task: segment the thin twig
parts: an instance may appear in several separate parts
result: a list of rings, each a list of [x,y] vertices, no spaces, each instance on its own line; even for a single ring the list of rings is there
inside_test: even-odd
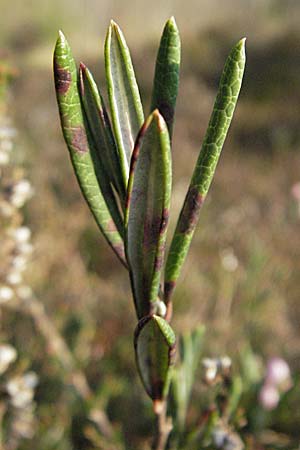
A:
[[[159,407],[155,408],[156,418],[156,435],[153,443],[152,450],[165,450],[168,439],[173,427],[171,418],[167,416],[167,405],[165,400],[163,403],[159,403]]]

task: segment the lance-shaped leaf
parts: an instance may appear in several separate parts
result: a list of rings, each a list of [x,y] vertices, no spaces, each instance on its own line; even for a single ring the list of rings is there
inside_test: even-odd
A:
[[[174,362],[175,357],[176,343],[175,335],[169,324],[162,318],[155,315],[142,318],[136,327],[134,343],[137,367],[142,381],[146,391],[154,402],[154,408],[158,410],[161,403],[167,395],[170,382],[171,368]]]
[[[151,110],[158,109],[164,118],[168,126],[170,137],[172,137],[172,132],[174,116],[179,80],[180,58],[180,36],[174,17],[172,17],[167,22],[164,28],[157,57],[153,89]]]
[[[126,254],[129,265],[133,294],[138,317],[141,318],[155,311],[158,295],[165,248],[166,233],[169,213],[171,190],[171,160],[169,134],[166,124],[159,112],[155,110],[149,117],[141,129],[137,139],[132,157],[128,188],[125,218],[126,238]]]
[[[144,121],[143,109],[131,59],[129,50],[124,37],[120,29],[116,23],[111,21],[108,31],[105,43],[105,63],[108,95],[111,111],[113,129],[118,148],[124,179],[127,185],[131,155],[137,135]]]
[[[117,149],[107,111],[102,97],[90,71],[82,62],[79,69],[80,86],[80,91],[81,97],[88,123],[89,127],[98,156],[101,162],[102,169],[104,173],[104,178],[108,178],[108,181],[112,183],[115,189],[118,193],[120,197],[122,205],[124,208],[127,187],[124,182]]]
[[[231,121],[241,86],[245,64],[245,39],[241,39],[232,50],[227,59],[221,78],[218,92],[208,127],[196,165],[188,191],[181,211],[168,256],[166,264],[165,279],[165,300],[168,302],[173,291],[178,277],[187,254],[194,231],[198,220],[200,209],[204,201],[211,183],[216,167]]]
[[[89,143],[78,90],[76,65],[74,60],[68,42],[60,31],[54,53],[54,71],[56,94],[60,115],[63,134],[70,153],[70,155],[74,170],[82,192],[98,225],[106,239],[122,262],[125,265],[123,240],[114,223],[100,189],[96,173],[94,160]]]
[[[171,391],[174,404],[172,411],[176,419],[178,428],[182,431],[185,426],[186,417],[187,413],[197,368],[202,350],[203,346],[203,340],[205,330],[203,326],[199,326],[191,332],[184,333],[180,338],[178,348],[179,346],[180,362],[176,366],[172,374]]]
[[[123,236],[124,227],[123,224],[123,219],[120,212],[119,204],[117,200],[116,193],[112,187],[113,185],[111,175],[107,161],[103,154],[103,147],[105,147],[105,142],[98,140],[99,136],[96,135],[95,122],[92,118],[91,113],[91,102],[89,102],[90,98],[87,91],[85,91],[83,70],[83,64],[81,64],[79,72],[79,81],[78,85],[82,103],[84,107],[82,112],[89,150],[92,160],[96,177],[104,200],[111,216],[121,236]],[[95,118],[97,120],[97,112]]]

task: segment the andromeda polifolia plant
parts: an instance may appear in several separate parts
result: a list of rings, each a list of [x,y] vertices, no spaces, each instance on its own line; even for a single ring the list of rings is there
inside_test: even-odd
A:
[[[138,323],[134,335],[134,344],[137,366],[143,385],[153,402],[155,414],[160,417],[166,410],[166,403],[174,360],[176,339],[170,324],[172,313],[172,300],[177,281],[186,258],[201,209],[208,192],[233,115],[241,86],[245,64],[245,39],[240,40],[232,49],[226,61],[212,113],[202,146],[178,220],[170,248],[166,252],[166,240],[170,210],[172,175],[172,154],[171,150],[174,116],[179,80],[180,54],[180,37],[175,20],[171,17],[165,25],[158,50],[150,111],[144,112],[131,58],[123,33],[115,22],[110,22],[105,42],[104,55],[109,111],[89,69],[82,63],[77,67],[66,39],[60,31],[54,54],[54,72],[56,93],[63,133],[82,193],[104,237],[121,262],[128,270]],[[167,438],[160,437],[161,442],[154,448],[164,448],[162,441]],[[181,370],[182,375],[189,369],[186,364]]]

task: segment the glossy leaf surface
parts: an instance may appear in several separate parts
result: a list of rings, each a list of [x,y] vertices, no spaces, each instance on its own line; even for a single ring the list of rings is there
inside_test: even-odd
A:
[[[110,104],[113,128],[122,167],[123,176],[126,184],[128,179],[130,160],[136,138],[139,131],[144,121],[143,110],[138,87],[136,80],[129,50],[124,37],[120,29],[116,23],[112,21],[109,27],[105,44],[105,63],[108,94]]]
[[[156,402],[162,401],[167,396],[170,380],[170,370],[174,362],[175,350],[175,345],[176,341],[174,332],[168,323],[161,317],[153,315],[143,318],[139,323],[135,332],[135,350],[137,366],[145,389],[149,396]]]
[[[116,186],[114,191],[113,188],[113,176],[108,157],[110,156],[104,154],[106,149],[109,155],[111,148],[106,148],[111,142],[106,139],[105,133],[100,134],[100,130],[105,132],[106,129],[101,130],[99,123],[97,111],[93,111],[94,104],[88,80],[87,68],[81,63],[79,71],[79,91],[83,108],[83,115],[86,133],[91,156],[93,161],[94,168],[98,183],[104,200],[111,216],[121,236],[123,236],[124,228],[123,218],[121,214],[116,193]],[[105,124],[109,125],[108,120]],[[89,78],[91,82],[91,75]]]
[[[160,43],[159,49],[157,57],[153,89],[151,110],[158,109],[164,118],[167,124],[170,136],[171,137],[172,133],[176,101],[178,92],[180,61],[180,51],[181,45],[179,32],[174,17],[168,20],[164,28]]]
[[[98,182],[94,160],[94,156],[90,147],[90,140],[86,128],[86,123],[84,118],[79,95],[76,65],[67,41],[61,31],[56,44],[54,55],[54,68],[55,86],[63,133],[70,155],[74,170],[82,192],[94,216],[96,221],[104,236],[122,262],[125,264],[123,240],[114,223],[100,189]]]
[[[208,127],[185,200],[180,214],[167,259],[165,275],[165,298],[167,302],[169,301],[187,254],[199,216],[200,209],[204,201],[211,183],[222,148],[229,128],[236,104],[241,86],[245,64],[245,39],[241,39],[232,50],[227,59],[220,82],[218,92]]]
[[[126,253],[130,269],[132,288],[138,317],[141,318],[155,311],[158,294],[165,249],[166,232],[169,214],[171,190],[171,160],[169,136],[166,124],[160,113],[156,110],[148,118],[142,128],[137,139],[132,158],[129,181],[125,222],[126,232]]]
[[[82,62],[80,68],[80,91],[81,97],[88,123],[95,147],[103,169],[104,177],[108,178],[109,183],[112,183],[119,195],[124,207],[126,192],[126,188],[123,178],[118,153],[107,111],[102,97],[90,71]]]

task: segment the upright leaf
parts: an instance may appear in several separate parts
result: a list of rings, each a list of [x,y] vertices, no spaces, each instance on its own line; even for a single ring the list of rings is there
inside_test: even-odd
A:
[[[106,108],[102,97],[90,71],[82,62],[80,65],[80,92],[89,127],[97,153],[101,162],[104,174],[112,184],[119,195],[124,207],[127,187],[124,182],[118,152],[112,131],[110,122]]]
[[[102,140],[98,141],[99,137],[95,132],[96,130],[95,123],[97,119],[97,111],[94,121],[91,116],[91,104],[89,94],[91,92],[85,90],[84,82],[85,78],[83,74],[83,65],[81,64],[79,72],[79,81],[78,79],[79,92],[83,106],[82,115],[83,113],[84,124],[90,153],[94,167],[95,173],[100,189],[102,195],[111,216],[121,236],[123,236],[124,228],[122,215],[121,217],[120,206],[116,194],[112,187],[113,185],[113,180],[112,175],[109,170],[109,164],[103,154],[103,149],[108,142]]]
[[[176,418],[177,427],[182,431],[184,428],[193,386],[197,368],[203,347],[203,340],[205,330],[203,326],[199,326],[192,331],[184,333],[180,338],[178,347],[179,349],[180,362],[176,364],[176,367],[172,375],[171,389],[174,406],[171,410]]]
[[[166,232],[168,222],[171,190],[171,163],[169,135],[166,124],[159,112],[155,110],[146,121],[141,130],[137,139],[132,158],[128,188],[126,213],[125,217],[126,237],[126,254],[130,269],[132,288],[138,317],[141,318],[156,310],[158,294],[165,248]]]
[[[179,32],[174,17],[172,17],[167,22],[164,28],[160,43],[159,49],[157,57],[153,89],[152,98],[151,110],[158,109],[164,118],[167,124],[171,139],[173,125],[175,108],[178,90],[179,80],[180,58],[180,51],[181,45]]]
[[[105,61],[106,75],[108,90],[108,95],[111,111],[113,128],[118,148],[124,179],[127,185],[131,155],[137,135],[144,121],[143,109],[131,59],[129,50],[124,37],[120,29],[116,23],[111,21],[108,31],[105,44]]]
[[[245,64],[245,39],[242,39],[232,50],[227,59],[221,79],[218,92],[208,127],[185,200],[181,211],[168,256],[166,264],[165,279],[165,301],[169,301],[187,254],[194,231],[198,220],[200,209],[204,201],[211,183],[216,167],[231,121],[241,86]]]
[[[140,320],[136,329],[134,342],[135,348],[136,361],[140,376],[146,391],[154,402],[154,408],[158,410],[161,403],[167,395],[170,381],[171,369],[174,362],[176,340],[174,332],[168,323],[161,317],[155,315],[145,317]]]
[[[69,45],[62,32],[60,32],[56,45],[54,53],[54,68],[55,86],[63,133],[67,145],[69,150],[72,163],[82,192],[94,216],[96,221],[104,236],[122,262],[125,265],[123,240],[114,223],[100,189],[98,182],[94,160],[89,143],[78,90],[76,65],[71,52]]]

